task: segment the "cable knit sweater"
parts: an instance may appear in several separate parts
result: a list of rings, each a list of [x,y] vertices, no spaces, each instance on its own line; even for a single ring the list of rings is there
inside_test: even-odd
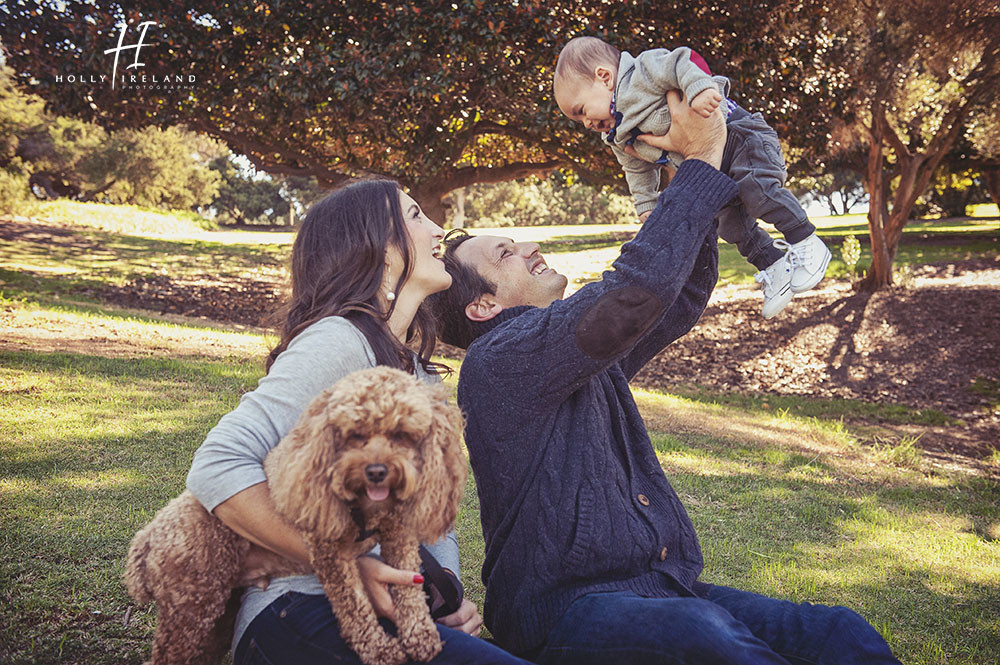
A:
[[[732,180],[701,161],[685,161],[652,214],[603,279],[545,308],[515,307],[480,325],[478,338],[469,346],[460,374],[457,398],[468,419],[466,440],[477,482],[486,553],[482,574],[486,587],[484,616],[489,629],[502,646],[519,654],[540,645],[574,599],[594,591],[630,590],[651,597],[690,595],[702,588],[696,581],[703,565],[698,539],[685,511],[660,466],[627,383],[647,361],[697,323],[717,279],[716,212],[738,193]]]

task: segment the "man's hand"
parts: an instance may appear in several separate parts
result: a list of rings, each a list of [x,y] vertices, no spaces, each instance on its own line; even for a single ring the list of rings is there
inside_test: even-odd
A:
[[[707,88],[697,94],[691,102],[691,108],[703,117],[708,118],[719,106],[723,98],[716,88]]]
[[[647,218],[648,218],[652,211],[647,211],[638,216],[638,221],[641,223],[645,222]]]
[[[725,119],[720,106],[707,117],[703,117],[683,100],[679,91],[671,90],[666,94],[671,117],[671,126],[667,135],[659,136],[650,134],[640,135],[638,139],[662,150],[679,153],[686,159],[697,159],[705,162],[718,169],[721,165],[722,156],[726,141],[726,128]]]
[[[378,616],[395,621],[393,601],[388,589],[389,585],[423,585],[423,578],[416,571],[404,571],[393,568],[373,556],[361,555],[357,560],[360,575],[366,591]]]
[[[480,636],[483,624],[483,620],[475,604],[467,599],[463,598],[460,608],[454,612],[437,619],[438,623],[474,636]],[[431,605],[431,611],[434,612],[444,604],[444,600],[437,588],[432,583],[430,587]],[[445,573],[457,578],[454,572],[444,567]]]
[[[479,613],[475,604],[471,601],[464,598],[458,611],[440,618],[436,621],[443,625],[466,633],[475,637],[479,636],[481,632],[483,624],[483,620]]]

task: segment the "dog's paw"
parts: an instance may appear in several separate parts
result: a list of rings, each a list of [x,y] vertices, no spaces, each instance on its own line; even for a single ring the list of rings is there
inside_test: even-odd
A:
[[[360,649],[357,650],[359,656],[365,665],[402,665],[410,660],[410,656],[407,654],[402,645],[398,640],[391,638],[372,648]]]
[[[409,657],[416,661],[423,662],[429,661],[439,654],[442,649],[442,643],[438,632],[432,623],[428,621],[417,626],[415,630],[409,632],[400,638]]]

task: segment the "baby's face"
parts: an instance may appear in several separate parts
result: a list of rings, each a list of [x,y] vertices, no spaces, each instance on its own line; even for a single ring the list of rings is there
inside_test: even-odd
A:
[[[581,123],[588,129],[600,132],[607,132],[615,126],[610,110],[613,93],[613,77],[596,77],[591,81],[574,76],[561,79],[555,87],[555,99],[561,111],[570,119]]]

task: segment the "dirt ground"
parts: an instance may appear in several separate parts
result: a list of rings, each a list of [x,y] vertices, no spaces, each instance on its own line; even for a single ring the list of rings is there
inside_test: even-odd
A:
[[[635,380],[636,385],[670,390],[674,386],[701,386],[711,391],[841,398],[940,410],[953,419],[950,425],[889,428],[895,434],[920,435],[919,446],[942,463],[981,467],[1000,441],[1000,260],[976,259],[923,266],[914,270],[906,285],[874,294],[857,293],[844,281],[827,280],[817,289],[796,297],[780,315],[769,321],[759,315],[761,296],[753,286],[719,287],[698,325],[647,365]],[[208,274],[182,281],[157,274],[119,287],[107,287],[97,295],[110,304],[162,313],[169,320],[183,321],[192,316],[251,329],[264,323],[280,299],[280,284],[244,279],[230,283]],[[76,352],[115,353],[129,335],[103,329],[70,331],[43,316],[18,316],[0,311],[1,348],[52,350],[56,347]],[[161,340],[160,351],[178,352],[185,345],[181,338]],[[220,355],[247,351],[213,339]],[[460,351],[445,346],[443,354],[460,357]]]
[[[760,314],[762,298],[753,286],[741,285],[718,288],[696,328],[655,357],[634,379],[633,385],[668,390],[676,386],[700,386],[711,391],[854,399],[877,403],[936,409],[954,420],[945,426],[903,426],[852,417],[893,437],[920,436],[918,444],[937,464],[992,471],[984,461],[1000,443],[1000,261],[977,260],[927,265],[914,270],[908,284],[874,294],[856,293],[848,282],[829,280],[813,291],[797,296],[780,315],[767,321]],[[461,358],[461,350],[445,347],[446,354]]]

